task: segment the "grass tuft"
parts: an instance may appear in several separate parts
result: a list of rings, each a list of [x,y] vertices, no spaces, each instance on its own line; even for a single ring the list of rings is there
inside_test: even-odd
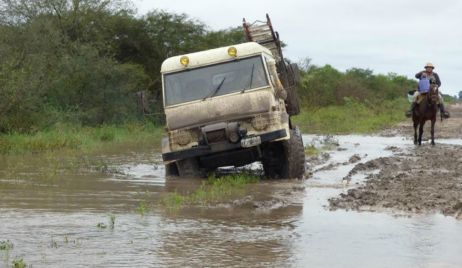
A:
[[[14,246],[12,242],[8,240],[4,241],[0,241],[0,250],[3,250],[8,251],[12,249],[13,249]]]
[[[141,216],[144,216],[148,211],[148,207],[144,201],[142,201],[138,204],[137,211]]]
[[[161,203],[168,208],[178,209],[186,205],[204,205],[221,202],[231,197],[245,193],[245,185],[258,182],[260,180],[257,176],[246,174],[234,174],[218,178],[213,176],[209,177],[208,180],[203,182],[200,187],[191,193],[183,194],[176,192],[169,193],[162,199]]]
[[[27,264],[23,261],[22,257],[21,259],[16,259],[12,261],[12,267],[15,268],[26,268],[27,266]]]
[[[108,226],[104,223],[100,222],[96,225],[97,228],[102,229],[106,229],[107,227]]]
[[[114,214],[110,214],[109,217],[109,227],[112,229],[114,229],[115,225],[116,216]]]
[[[305,146],[305,155],[310,156],[314,156],[318,155],[321,151],[312,144]]]

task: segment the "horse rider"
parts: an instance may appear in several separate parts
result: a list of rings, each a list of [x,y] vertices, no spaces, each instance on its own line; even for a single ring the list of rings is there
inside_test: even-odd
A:
[[[418,73],[414,76],[418,79],[425,78],[429,79],[429,80],[431,84],[436,84],[439,88],[441,85],[441,81],[438,74],[434,72],[433,71],[435,67],[434,67],[432,63],[428,63],[424,66],[425,70]],[[440,109],[440,113],[442,114],[444,118],[449,118],[450,116],[449,112],[445,110],[443,99],[443,98],[440,92],[439,95],[439,99],[438,104]],[[417,97],[421,94],[420,93],[418,89],[414,94],[413,99],[410,110],[406,112],[406,117],[411,117],[416,104]]]

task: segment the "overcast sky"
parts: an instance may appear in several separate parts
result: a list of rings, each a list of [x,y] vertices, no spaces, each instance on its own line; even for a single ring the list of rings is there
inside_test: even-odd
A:
[[[456,95],[462,88],[462,0],[442,0],[438,1],[418,0],[281,0],[252,1],[248,0],[229,0],[225,1],[209,0],[134,0],[140,15],[157,8],[178,13],[185,13],[217,30],[241,25],[243,16],[249,21],[265,19],[265,14],[269,13],[275,28],[280,34],[282,40],[289,45],[284,50],[284,55],[295,62],[309,56],[316,65],[329,64],[341,70],[357,67],[371,69],[376,73],[385,73],[393,72],[411,77],[428,62],[432,62],[436,67],[435,71],[439,74],[442,81],[442,93]]]

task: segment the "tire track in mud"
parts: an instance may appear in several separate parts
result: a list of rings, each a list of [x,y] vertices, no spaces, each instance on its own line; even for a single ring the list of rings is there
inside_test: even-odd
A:
[[[354,167],[345,179],[347,180],[357,173],[374,170],[380,170],[378,174],[370,174],[363,184],[356,188],[351,189],[337,197],[329,198],[329,206],[330,210],[342,209],[364,211],[386,210],[416,213],[440,213],[462,219],[462,145],[438,144],[438,138],[434,147],[428,144],[402,151],[398,148],[390,148],[400,152],[391,157],[383,157],[359,164]],[[454,105],[449,108],[452,113],[452,118],[438,128],[436,136],[440,138],[448,138],[458,143],[462,144],[462,105]],[[413,132],[411,123],[401,123],[395,128],[384,131],[381,135],[390,136],[399,135],[411,137]],[[430,135],[427,129],[425,138]]]

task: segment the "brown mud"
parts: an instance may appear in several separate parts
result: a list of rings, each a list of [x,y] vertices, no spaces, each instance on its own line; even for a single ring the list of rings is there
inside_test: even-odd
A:
[[[348,181],[353,176],[359,172],[379,170],[378,173],[368,175],[364,184],[352,189],[335,197],[329,199],[329,206],[331,210],[341,209],[367,211],[391,210],[397,212],[426,213],[440,213],[462,219],[462,105],[454,105],[449,107],[452,117],[442,123],[438,121],[436,131],[436,146],[432,146],[427,142],[421,146],[416,146],[406,151],[394,146],[387,148],[395,153],[393,156],[374,159],[367,162],[357,164],[344,179]],[[397,128],[387,130],[382,133],[383,136],[391,136],[395,135],[409,137],[409,142],[412,142],[413,132],[411,121],[400,124]],[[438,143],[438,139],[444,139],[453,140],[452,144],[446,144]],[[429,139],[429,129],[427,125],[424,134],[424,141]]]

